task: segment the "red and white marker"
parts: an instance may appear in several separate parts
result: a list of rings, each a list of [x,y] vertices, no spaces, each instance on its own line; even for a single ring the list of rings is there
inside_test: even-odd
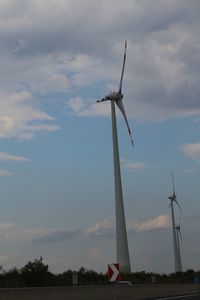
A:
[[[120,279],[119,264],[117,263],[113,264],[109,264],[108,267],[108,277],[109,281],[114,282],[118,282]]]

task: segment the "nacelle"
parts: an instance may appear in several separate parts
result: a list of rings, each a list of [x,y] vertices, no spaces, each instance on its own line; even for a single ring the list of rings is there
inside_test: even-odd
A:
[[[112,92],[104,98],[106,98],[106,99],[110,100],[114,100],[115,101],[119,100],[123,98],[123,94],[116,92]]]

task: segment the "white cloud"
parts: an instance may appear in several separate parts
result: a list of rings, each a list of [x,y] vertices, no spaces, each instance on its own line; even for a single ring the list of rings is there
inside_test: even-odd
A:
[[[3,169],[0,169],[0,176],[12,176],[15,175],[11,172]]]
[[[54,250],[51,257],[51,251],[52,247],[60,249],[58,242],[64,241],[69,243],[69,247],[71,247],[72,239],[79,235],[78,234],[80,230],[76,229],[70,229],[66,228],[60,229],[49,228],[35,227],[28,227],[16,224],[9,222],[5,223],[0,223],[0,260],[3,265],[6,269],[15,266],[23,265],[29,260],[31,260],[41,255],[48,260],[49,257],[53,259],[56,258]],[[59,255],[63,261],[61,262],[66,262],[66,255],[59,251]],[[9,249],[15,249],[14,254]],[[61,270],[63,270],[63,263],[61,266]]]
[[[110,236],[112,236],[114,233],[114,218],[111,217],[110,219],[106,219],[101,221],[97,223],[92,227],[88,228],[86,232],[86,235],[93,237]]]
[[[181,146],[181,149],[184,154],[188,157],[194,160],[200,161],[200,143],[187,143],[189,144],[185,144]]]
[[[2,152],[0,152],[0,161],[9,161],[20,162],[29,161],[27,158],[20,156],[13,155],[8,153]]]
[[[101,255],[100,251],[98,249],[94,248],[93,248],[91,249],[90,249],[89,253],[89,257],[93,259],[96,259],[100,257]]]
[[[159,230],[164,230],[170,228],[171,225],[169,216],[167,215],[160,215],[160,216],[153,218],[142,220],[144,219],[139,219],[127,220],[127,231],[128,233],[139,232],[145,232]],[[109,218],[111,219],[106,219],[97,223],[92,227],[88,228],[87,232],[86,230],[86,235],[93,237],[100,237],[113,236],[115,231],[114,226],[115,226],[115,222],[114,218]]]
[[[30,93],[24,91],[24,92],[7,95],[0,95],[0,138],[9,138],[13,137],[21,139],[32,139],[36,132],[43,131],[52,131],[57,130],[60,128],[52,124],[46,124],[55,120],[53,117],[42,111],[36,106],[36,103]]]
[[[195,169],[187,169],[182,172],[185,174],[191,174],[199,172]]]
[[[145,163],[141,162],[135,162],[124,159],[121,159],[122,167],[127,170],[142,170],[148,166]]]
[[[72,110],[73,111],[76,113],[80,113],[80,112],[84,107],[85,106],[84,102],[81,97],[76,97],[73,99],[69,99],[67,103],[67,104]]]
[[[7,223],[0,223],[0,242],[10,237],[10,235],[13,236],[13,235],[16,230],[16,224],[9,222]]]
[[[47,233],[37,238],[32,242],[35,244],[41,244],[46,243],[44,244],[54,243],[70,239],[74,238],[78,233],[79,233],[80,229],[75,230],[67,229],[63,229],[61,230],[51,230]]]
[[[162,230],[170,228],[171,225],[169,216],[167,215],[160,215],[160,216],[150,219],[142,220],[138,219],[134,220],[131,220],[127,222],[127,228],[128,232],[144,232],[158,230]]]
[[[3,263],[7,262],[11,260],[12,262],[13,258],[16,258],[16,255],[12,253],[11,253],[7,255],[0,255],[0,262]]]
[[[90,88],[92,84],[100,83],[103,88],[100,92],[98,88],[96,97],[102,98],[108,91],[107,87],[111,85],[118,86],[121,69],[124,39],[128,39],[127,60],[124,81],[124,91],[128,115],[136,119],[157,121],[173,117],[189,116],[200,114],[199,98],[199,59],[198,55],[200,46],[199,31],[199,17],[197,13],[200,4],[194,0],[191,5],[186,1],[181,2],[177,0],[171,2],[164,0],[160,3],[156,1],[150,4],[144,0],[138,1],[103,1],[99,2],[88,0],[84,1],[42,0],[32,1],[5,1],[1,0],[0,19],[0,66],[2,71],[0,75],[0,90],[10,94],[22,87],[44,94],[53,91],[62,92],[70,90],[75,98],[77,94],[77,88],[84,85]],[[90,100],[82,111],[76,109],[75,113],[90,116],[108,115],[108,111],[102,105],[98,107]],[[25,134],[26,138],[31,138],[31,134]],[[86,98],[92,98],[88,94]],[[11,125],[8,120],[7,125]]]
[[[96,103],[96,99],[95,101],[94,99],[92,105],[90,102],[86,101],[85,101],[80,97],[75,97],[77,98],[72,98],[68,100],[67,104],[73,112],[74,113],[78,116],[84,116],[84,117],[88,116],[92,117],[99,116],[110,116],[110,104],[109,102],[103,103]]]
[[[65,228],[63,229],[43,228],[39,227],[33,228],[27,228],[19,226],[16,224],[10,222],[7,223],[0,223],[0,242],[5,242],[5,238],[8,242],[8,240],[19,240],[33,243],[34,244],[50,243],[54,243],[65,240],[74,238],[80,231],[80,229],[69,229]]]
[[[11,229],[15,227],[15,224],[10,222],[6,223],[0,223],[0,233],[2,230]]]

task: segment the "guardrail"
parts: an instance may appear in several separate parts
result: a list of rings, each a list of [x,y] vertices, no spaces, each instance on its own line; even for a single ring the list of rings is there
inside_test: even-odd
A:
[[[0,300],[67,300],[110,300],[114,299],[123,300],[131,300],[150,299],[154,297],[159,297],[175,295],[182,295],[187,294],[200,293],[200,285],[198,284],[155,284],[145,285],[121,286],[87,286],[65,287],[57,287],[35,288],[28,288],[0,289]]]

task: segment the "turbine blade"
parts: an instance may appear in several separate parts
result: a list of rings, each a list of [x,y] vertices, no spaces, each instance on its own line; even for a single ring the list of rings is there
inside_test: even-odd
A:
[[[183,243],[182,234],[181,233],[180,226],[178,232],[180,237],[181,243]]]
[[[174,174],[172,170],[172,177],[173,191],[173,195],[175,195],[175,189],[174,178]]]
[[[122,70],[120,82],[119,87],[119,93],[121,93],[122,88],[122,84],[124,72],[126,57],[126,51],[127,45],[127,41],[125,41],[125,47],[124,56]]]
[[[132,145],[134,148],[134,144],[130,128],[128,122],[125,111],[123,103],[121,99],[120,99],[116,101],[116,103],[122,114],[126,123],[128,130]]]
[[[178,226],[180,227],[180,226],[182,222],[182,216],[179,217],[179,222]]]
[[[108,99],[103,98],[100,100],[95,101],[98,103],[101,102],[108,101]]]
[[[181,212],[182,213],[183,213],[182,209],[177,200],[176,198],[174,201],[177,205],[179,209]]]

